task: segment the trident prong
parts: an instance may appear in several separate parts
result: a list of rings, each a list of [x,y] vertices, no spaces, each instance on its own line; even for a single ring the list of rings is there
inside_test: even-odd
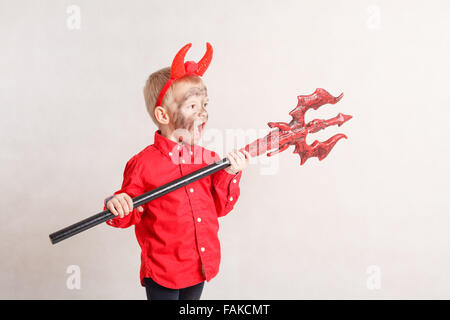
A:
[[[267,156],[272,156],[285,150],[292,145],[296,146],[293,152],[299,154],[300,158],[300,164],[303,165],[310,157],[316,157],[320,160],[324,159],[339,140],[343,138],[348,138],[343,134],[337,134],[323,142],[316,140],[309,146],[306,142],[306,136],[310,133],[314,133],[324,129],[329,126],[336,125],[340,126],[344,123],[352,118],[352,116],[340,113],[335,117],[327,120],[319,119],[315,119],[305,124],[305,113],[311,108],[316,110],[323,105],[328,104],[334,104],[342,99],[343,93],[335,97],[322,88],[317,88],[315,92],[309,95],[298,95],[298,105],[288,114],[292,116],[291,123],[281,122],[268,122],[268,126],[275,129],[263,138],[258,139],[240,150],[250,151],[251,156],[260,155],[268,151]]]

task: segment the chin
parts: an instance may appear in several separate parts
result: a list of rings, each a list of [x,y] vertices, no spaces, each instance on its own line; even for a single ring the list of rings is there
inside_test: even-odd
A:
[[[196,144],[201,140],[206,122],[202,122],[200,125],[196,126],[191,134],[191,144]]]
[[[193,145],[198,143],[201,139],[202,136],[197,134],[193,132],[185,132],[184,134],[180,136],[182,141],[187,144]]]
[[[198,144],[201,140],[202,139],[202,135],[198,136],[196,135],[192,135],[190,138],[188,143],[192,145]]]

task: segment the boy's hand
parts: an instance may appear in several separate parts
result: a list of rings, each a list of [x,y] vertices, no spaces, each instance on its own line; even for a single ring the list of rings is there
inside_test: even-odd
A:
[[[121,194],[114,195],[112,199],[107,202],[106,207],[116,216],[120,216],[118,217],[122,218],[130,213],[133,209],[133,203],[132,199],[128,194],[124,193],[119,193]],[[139,212],[143,212],[144,210],[142,206],[140,206],[136,208]]]
[[[248,166],[251,156],[247,151],[243,150],[243,152],[242,152],[235,150],[234,151],[229,153],[227,157],[229,160],[231,164],[229,167],[225,168],[225,171],[231,174],[235,174],[244,169]]]

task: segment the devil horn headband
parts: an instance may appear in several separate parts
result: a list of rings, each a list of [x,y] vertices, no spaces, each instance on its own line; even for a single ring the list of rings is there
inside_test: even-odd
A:
[[[191,47],[193,43],[189,43],[181,48],[176,55],[173,60],[171,67],[171,76],[162,89],[160,93],[156,102],[155,107],[160,106],[163,99],[168,89],[174,81],[186,75],[190,75],[203,76],[209,65],[212,59],[213,50],[211,45],[208,41],[206,44],[206,53],[198,63],[194,61],[188,61],[184,62],[185,57],[187,52]]]

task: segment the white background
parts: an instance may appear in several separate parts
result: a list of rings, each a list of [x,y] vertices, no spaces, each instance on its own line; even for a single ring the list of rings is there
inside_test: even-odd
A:
[[[307,139],[325,139],[340,131],[350,138],[339,142],[326,160],[309,159],[302,167],[293,147],[270,159],[279,167],[274,174],[262,174],[260,163],[252,163],[242,176],[240,198],[234,210],[221,220],[222,261],[219,275],[206,285],[201,299],[359,299],[450,298],[449,159],[450,4],[446,1],[67,1],[0,1],[0,147],[1,214],[0,233],[0,299],[145,299],[145,289],[139,285],[140,251],[132,229],[118,230],[103,224],[54,246],[49,243],[48,234],[103,210],[103,199],[120,188],[126,161],[153,141],[155,127],[145,109],[142,89],[149,74],[170,64],[175,53],[186,43],[194,43],[186,59],[198,61],[204,53],[206,40],[214,46],[214,58],[204,78],[210,98],[208,130],[264,129],[269,121],[290,121],[288,113],[297,104],[297,95],[310,94],[319,86],[335,95],[346,94],[340,102],[307,113],[307,119],[333,117],[339,112],[355,116],[341,128],[331,127]],[[82,288],[71,290],[66,286],[69,265],[80,266]],[[80,9],[79,29],[73,27],[71,4]],[[222,155],[231,150],[215,148]]]

